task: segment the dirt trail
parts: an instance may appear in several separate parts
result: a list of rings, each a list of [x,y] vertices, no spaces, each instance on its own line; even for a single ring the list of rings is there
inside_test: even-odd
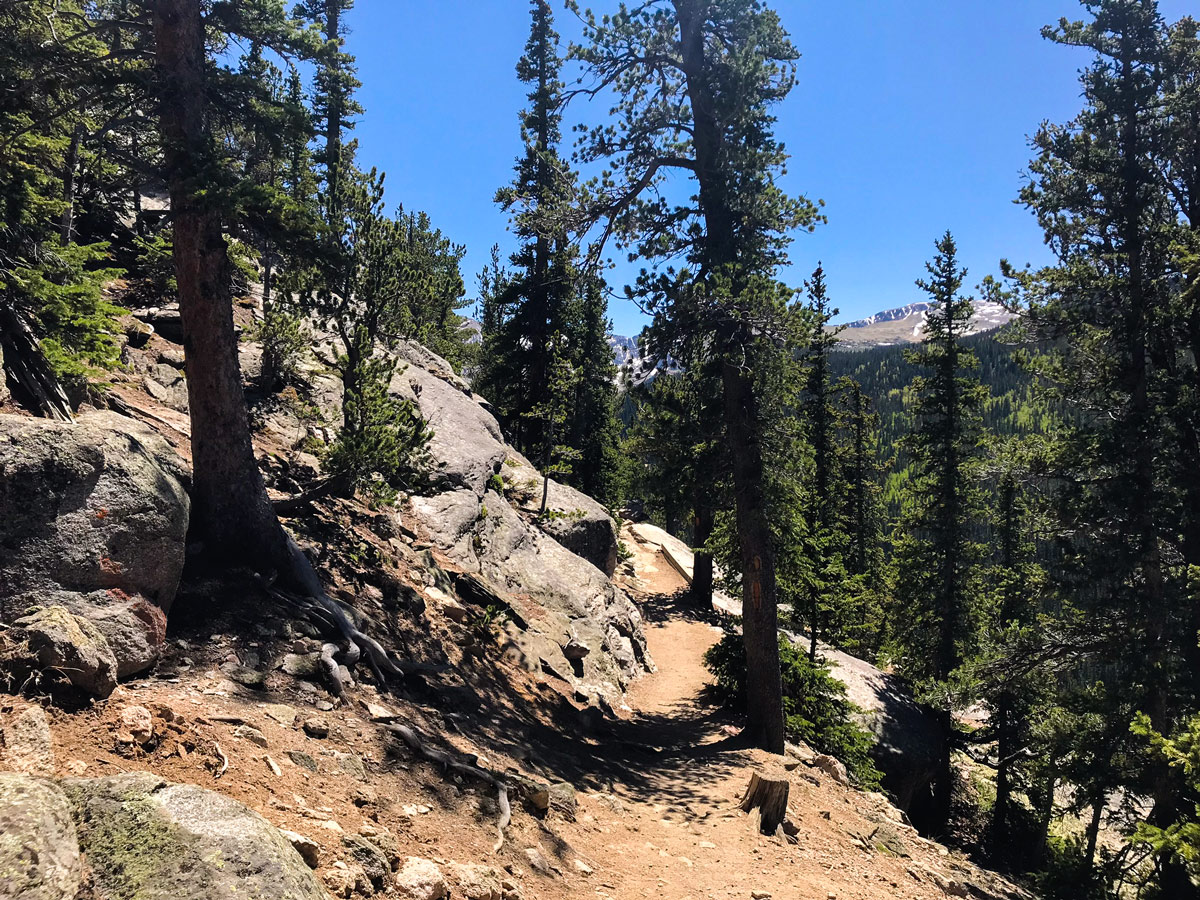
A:
[[[580,836],[573,846],[593,859],[595,894],[602,898],[661,897],[673,900],[762,896],[824,900],[945,897],[930,871],[902,856],[878,853],[869,838],[879,826],[872,818],[875,802],[867,795],[843,789],[821,771],[803,766],[786,773],[780,759],[746,747],[733,723],[705,697],[704,651],[721,636],[714,617],[699,615],[678,595],[685,583],[650,546],[633,546],[636,577],[625,582],[645,612],[647,641],[659,671],[639,681],[628,694],[633,713],[625,728],[613,729],[613,741],[599,750],[610,762],[611,793],[583,793],[580,800]],[[792,780],[790,817],[800,828],[798,845],[758,834],[750,818],[737,809],[741,795],[754,769]],[[938,858],[939,853],[912,836],[913,853]]]

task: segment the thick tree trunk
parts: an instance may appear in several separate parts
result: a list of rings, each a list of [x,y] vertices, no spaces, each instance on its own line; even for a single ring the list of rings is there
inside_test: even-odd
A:
[[[756,745],[774,753],[784,753],[785,731],[779,656],[776,577],[766,502],[758,407],[751,374],[726,361],[723,365],[723,380],[726,427],[732,457],[737,529],[741,553],[743,597],[743,633],[747,663],[746,693],[747,699],[747,732]]]
[[[1008,841],[1008,814],[1011,795],[1011,777],[1014,747],[1012,722],[1011,697],[1006,693],[1001,696],[998,704],[996,720],[998,762],[996,780],[996,795],[991,826],[991,842],[993,854],[998,854],[1006,849]]]
[[[191,535],[202,542],[206,551],[222,561],[286,568],[291,558],[285,535],[270,504],[254,456],[237,355],[237,341],[232,318],[231,274],[220,214],[199,195],[211,157],[205,107],[206,74],[205,39],[200,0],[158,0],[152,5],[160,98],[160,119],[174,232],[174,256],[187,365],[193,468]]]

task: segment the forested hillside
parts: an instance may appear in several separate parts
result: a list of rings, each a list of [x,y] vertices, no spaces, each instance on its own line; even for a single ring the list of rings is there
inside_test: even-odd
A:
[[[1036,347],[1020,344],[1017,335],[1002,329],[964,338],[962,343],[973,351],[978,360],[977,378],[989,393],[982,410],[984,428],[990,434],[1001,438],[1046,433],[1053,427],[1057,414],[1049,412],[1052,407],[1044,392],[1035,391],[1036,378],[1022,359],[1038,351]],[[880,440],[885,452],[903,452],[899,440],[912,428],[912,405],[915,398],[914,382],[922,369],[907,357],[904,347],[890,346],[865,349],[840,350],[830,355],[831,369],[835,376],[851,378],[858,383],[878,414]]]

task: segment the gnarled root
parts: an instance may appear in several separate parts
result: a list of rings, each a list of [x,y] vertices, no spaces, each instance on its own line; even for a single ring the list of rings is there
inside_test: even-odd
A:
[[[416,754],[432,762],[442,765],[447,772],[452,772],[481,781],[496,788],[498,805],[500,814],[497,825],[498,839],[493,849],[496,853],[502,848],[504,841],[504,830],[511,822],[511,810],[506,782],[498,775],[478,766],[455,758],[449,753],[427,745],[412,727],[397,723],[388,723],[380,726],[400,737]]]

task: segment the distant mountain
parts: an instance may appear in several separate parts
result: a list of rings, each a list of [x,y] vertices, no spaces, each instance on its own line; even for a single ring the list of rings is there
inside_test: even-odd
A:
[[[915,343],[924,338],[925,320],[931,304],[924,302],[918,302],[901,307],[880,312],[866,318],[849,323],[840,334],[840,349],[850,350]],[[971,324],[971,333],[976,334],[994,330],[1012,320],[1013,316],[999,304],[989,301],[974,301],[975,312]]]

